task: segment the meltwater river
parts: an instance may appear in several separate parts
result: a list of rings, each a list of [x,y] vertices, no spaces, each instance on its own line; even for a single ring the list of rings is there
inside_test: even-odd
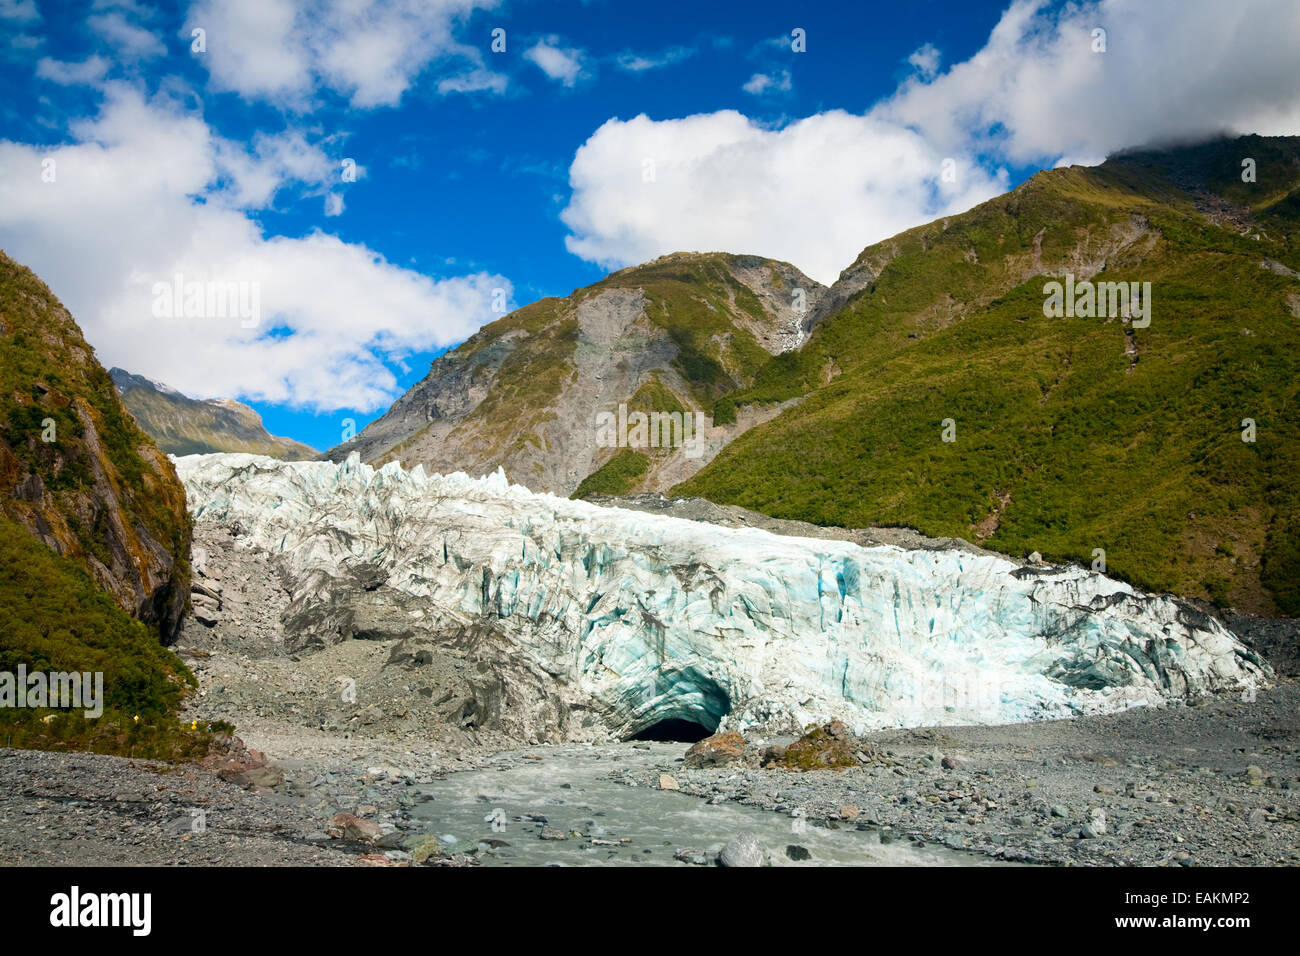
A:
[[[421,788],[428,798],[414,813],[442,837],[455,837],[450,852],[477,849],[480,863],[487,866],[531,865],[600,866],[686,866],[673,853],[687,848],[714,853],[743,831],[753,832],[766,849],[770,864],[777,866],[969,866],[989,863],[976,855],[903,841],[881,844],[877,833],[844,826],[834,830],[781,814],[731,803],[710,805],[700,798],[647,786],[631,786],[610,777],[673,770],[686,745],[657,743],[592,747],[578,745],[538,748],[501,755],[499,767],[454,773]],[[567,840],[541,840],[543,826],[568,834]],[[794,860],[786,852],[793,845],[807,851],[808,859]]]

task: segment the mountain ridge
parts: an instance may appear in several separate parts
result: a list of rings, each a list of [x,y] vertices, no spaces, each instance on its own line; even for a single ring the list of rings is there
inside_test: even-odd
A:
[[[243,452],[290,460],[310,460],[320,455],[317,450],[293,439],[272,435],[265,429],[260,414],[245,404],[229,399],[194,399],[163,383],[114,367],[108,371],[124,403],[138,424],[169,454],[180,455],[222,452]]]
[[[325,459],[339,461],[355,450],[370,464],[399,460],[439,471],[493,472],[499,467],[536,489],[569,495],[594,473],[631,454],[641,470],[617,487],[629,491],[664,474],[664,481],[686,478],[731,438],[767,414],[719,420],[712,407],[720,396],[752,381],[753,373],[772,355],[790,349],[802,339],[804,315],[815,306],[824,288],[786,262],[728,253],[676,253],[613,273],[589,287],[529,304],[480,329],[460,346],[435,360],[427,376],[353,439],[325,452]],[[704,413],[708,430],[698,458],[681,447],[665,449],[604,447],[599,443],[596,415],[616,412],[621,404],[634,412]]]

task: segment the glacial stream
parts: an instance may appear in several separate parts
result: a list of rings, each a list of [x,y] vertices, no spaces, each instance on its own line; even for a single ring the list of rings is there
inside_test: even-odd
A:
[[[478,847],[477,859],[485,866],[533,865],[598,866],[638,865],[687,866],[673,857],[679,848],[714,852],[743,831],[756,833],[774,866],[878,865],[885,866],[987,865],[981,857],[938,846],[920,846],[905,840],[881,844],[878,834],[844,825],[837,829],[730,802],[712,806],[700,798],[644,785],[631,786],[610,777],[612,773],[672,772],[685,747],[681,744],[655,743],[650,745],[547,747],[503,755],[500,767],[454,773],[421,789],[430,799],[416,807],[414,815],[457,841],[446,849],[463,852]],[[808,860],[791,860],[785,850],[791,844],[808,850]],[[543,825],[568,834],[565,840],[541,840]]]

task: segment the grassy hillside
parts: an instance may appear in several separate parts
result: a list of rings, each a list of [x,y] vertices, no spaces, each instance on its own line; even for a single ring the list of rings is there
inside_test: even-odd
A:
[[[86,718],[83,711],[0,707],[0,746],[32,747],[41,749],[88,750],[145,757],[172,758],[202,755],[206,750],[210,728],[192,730],[179,724],[176,717],[184,693],[196,683],[185,665],[140,622],[127,614],[74,563],[53,553],[8,519],[0,518],[0,671],[15,675],[22,664],[30,672],[99,672],[103,674],[103,713],[98,718]]]
[[[868,269],[873,279],[856,298],[821,324],[803,350],[768,361],[750,389],[729,397],[735,404],[808,396],[784,415],[741,436],[699,474],[673,490],[784,517],[842,526],[899,525],[980,542],[995,550],[1091,563],[1102,548],[1109,571],[1145,587],[1205,597],[1248,610],[1300,614],[1300,419],[1295,408],[1300,382],[1300,141],[1252,138],[1190,149],[1130,154],[1093,169],[1069,168],[1040,174],[1011,194],[868,248],[849,271]],[[1043,317],[1044,282],[1069,270],[1080,278],[1152,282],[1153,311],[1149,328],[1132,328],[1118,319]],[[1257,183],[1239,181],[1243,156],[1257,159]],[[1242,442],[1243,418],[1256,422],[1255,442]],[[956,441],[941,440],[946,419],[954,421]]]

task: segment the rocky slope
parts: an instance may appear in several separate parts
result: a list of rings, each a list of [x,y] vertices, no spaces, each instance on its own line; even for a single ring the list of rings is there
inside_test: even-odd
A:
[[[823,288],[788,264],[751,256],[676,254],[620,272],[566,297],[540,300],[483,328],[460,347],[435,360],[427,376],[352,440],[325,453],[328,459],[340,462],[355,450],[372,465],[395,461],[441,471],[467,470],[478,475],[502,467],[533,490],[569,494],[619,453],[635,474],[614,480],[614,491],[659,487],[688,477],[733,437],[776,412],[762,409],[714,420],[713,405],[721,395],[752,384],[755,371],[769,359],[798,345]],[[602,412],[616,414],[621,403],[631,412],[702,412],[707,425],[700,450],[602,447],[597,418]]]
[[[667,720],[780,732],[836,717],[860,728],[946,722],[994,723],[1096,712],[1259,685],[1269,669],[1214,619],[1187,606],[1075,567],[1026,566],[977,549],[858,544],[796,537],[603,507],[530,492],[498,475],[483,479],[403,471],[395,462],[375,471],[353,455],[344,463],[286,463],[240,454],[178,459],[195,519],[205,534],[230,536],[232,549],[266,562],[284,594],[262,640],[285,654],[312,654],[354,638],[395,642],[414,670],[440,661],[441,648],[456,647],[470,692],[470,721],[520,739],[594,739],[629,736]]]
[[[123,609],[154,627],[165,641],[175,634],[186,605],[189,585],[190,524],[183,489],[167,456],[135,424],[74,320],[34,273],[0,253],[0,513],[83,571]],[[5,606],[17,608],[23,596],[4,594]]]
[[[198,400],[190,398],[168,386],[114,367],[109,373],[124,403],[139,426],[168,454],[181,455],[221,452],[242,452],[289,460],[308,460],[317,458],[319,453],[309,446],[291,439],[268,434],[257,411],[239,402],[225,399]]]

